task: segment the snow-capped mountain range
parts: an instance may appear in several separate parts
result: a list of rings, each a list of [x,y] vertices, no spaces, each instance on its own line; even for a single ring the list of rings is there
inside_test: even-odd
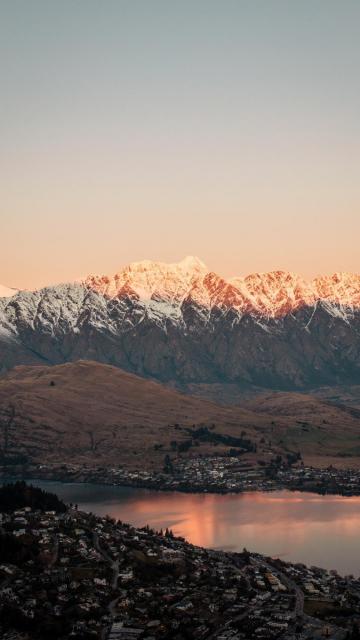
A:
[[[318,277],[309,282],[297,275],[289,272],[279,271],[252,274],[245,277],[236,277],[226,280],[208,270],[204,263],[196,257],[188,256],[179,263],[169,264],[147,261],[130,264],[112,277],[104,276],[90,276],[83,281],[84,285],[110,298],[121,297],[131,289],[140,299],[149,303],[166,303],[169,309],[163,308],[171,314],[185,300],[190,298],[208,310],[217,305],[236,309],[240,312],[272,318],[283,316],[304,306],[310,306],[320,301],[342,308],[344,315],[360,305],[360,275],[348,273],[336,273],[331,276]],[[334,308],[336,315],[339,310]]]
[[[291,272],[279,271],[251,274],[245,277],[234,277],[226,280],[208,270],[204,263],[196,257],[188,256],[179,263],[169,264],[145,260],[128,265],[113,276],[90,275],[77,283],[86,289],[95,291],[108,299],[120,298],[134,294],[150,310],[159,311],[166,315],[179,317],[181,313],[181,305],[185,300],[190,300],[209,310],[214,306],[221,306],[236,309],[240,312],[267,318],[274,318],[284,316],[305,306],[311,306],[318,302],[328,303],[330,312],[332,305],[334,313],[338,316],[339,306],[344,317],[360,306],[360,275],[345,272],[335,273],[330,276],[322,276],[309,281]],[[8,298],[18,294],[19,290],[0,285],[0,297]],[[57,289],[69,285],[56,285]],[[42,290],[48,291],[49,287]]]
[[[210,271],[198,258],[188,257],[176,264],[145,261],[130,264],[111,277],[94,275],[75,283],[58,285],[31,292],[0,288],[0,368],[6,369],[17,364],[40,362],[56,363],[88,358],[117,365],[140,374],[181,383],[233,382],[288,388],[360,380],[360,275],[340,273],[307,281],[295,274],[281,271],[225,279]]]

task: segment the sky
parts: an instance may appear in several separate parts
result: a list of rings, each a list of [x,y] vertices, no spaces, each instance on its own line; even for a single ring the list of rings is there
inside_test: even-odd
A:
[[[0,66],[1,88],[0,113],[0,284],[30,288],[96,273],[113,274],[127,263],[144,259],[174,262],[189,254],[198,256],[213,270],[226,277],[283,268],[306,276],[337,271],[360,271],[358,242],[360,234],[360,5],[358,0],[80,0],[0,0]]]

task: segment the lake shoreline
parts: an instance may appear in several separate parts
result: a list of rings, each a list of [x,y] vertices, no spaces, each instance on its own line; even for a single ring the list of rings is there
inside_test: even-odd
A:
[[[258,553],[292,562],[338,570],[341,575],[352,573],[360,576],[360,540],[358,534],[360,527],[360,498],[292,491],[285,489],[269,492],[252,491],[228,494],[174,492],[109,484],[91,483],[77,480],[57,481],[51,479],[22,477],[27,483],[59,496],[66,504],[77,505],[79,510],[105,517],[132,523],[136,527],[147,525],[159,531],[169,529],[177,536],[184,537],[193,544],[210,549],[239,552],[246,548]],[[4,483],[15,480],[14,476],[2,479]],[[339,538],[343,542],[339,549]]]
[[[119,476],[120,472],[112,473],[101,468],[88,469],[84,467],[54,469],[44,465],[24,467],[20,468],[0,468],[0,480],[34,480],[67,483],[80,483],[109,486],[117,486],[163,492],[173,492],[189,494],[203,494],[226,495],[256,492],[275,492],[285,490],[292,492],[311,493],[323,496],[328,495],[337,495],[343,497],[351,497],[360,496],[360,472],[355,485],[347,486],[346,480],[348,476],[357,472],[351,469],[331,470],[331,480],[323,477],[324,473],[329,474],[329,469],[311,469],[312,478],[307,480],[302,479],[290,478],[254,481],[250,484],[239,486],[218,486],[214,483],[194,484],[189,482],[173,481],[173,477],[162,474],[155,474],[149,478],[133,477],[123,474]],[[333,477],[335,473],[341,474],[342,483],[334,482]]]

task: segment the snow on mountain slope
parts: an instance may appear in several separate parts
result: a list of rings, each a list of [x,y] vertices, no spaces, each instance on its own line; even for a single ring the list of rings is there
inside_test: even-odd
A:
[[[332,276],[323,276],[310,281],[290,272],[278,271],[251,274],[245,277],[235,277],[227,280],[210,271],[198,258],[188,257],[178,263],[170,264],[148,261],[133,263],[125,267],[112,277],[106,276],[89,276],[83,282],[85,287],[94,290],[108,298],[120,298],[127,295],[131,292],[154,313],[167,314],[171,317],[179,317],[181,303],[188,302],[202,308],[206,316],[213,307],[224,311],[232,309],[241,315],[246,313],[267,318],[283,317],[305,306],[314,306],[317,301],[323,301],[331,311],[331,306],[342,307],[342,312],[345,316],[352,308],[360,308],[360,276],[347,273],[337,273]]]
[[[132,263],[124,268],[112,277],[92,275],[87,277],[82,283],[86,288],[94,290],[107,298],[118,299],[134,296],[143,306],[144,312],[149,316],[159,320],[167,317],[174,321],[179,320],[181,314],[180,307],[182,302],[188,295],[190,290],[198,288],[207,271],[205,265],[197,258],[189,256],[178,263],[168,264],[160,262],[153,262],[148,260]]]
[[[0,284],[0,298],[6,298],[11,297],[17,293],[18,291],[17,289],[11,288],[5,286]]]
[[[315,279],[314,283],[318,298],[322,300],[341,305],[350,308],[356,308],[360,307],[360,275],[344,272],[333,273],[333,276],[322,276]]]
[[[130,264],[113,276],[91,276],[80,282],[47,287],[37,291],[22,291],[0,299],[0,370],[10,369],[18,364],[56,364],[84,358],[115,365],[142,376],[183,383],[237,383],[282,388],[301,388],[305,386],[340,384],[360,379],[360,276],[343,273],[317,278],[309,282],[294,274],[281,271],[253,274],[246,277],[225,279],[212,272],[197,258],[188,257],[175,265],[146,261]]]
[[[297,275],[289,272],[281,271],[276,271],[267,273],[257,273],[249,275],[244,278],[234,278],[230,281],[245,292],[246,292],[253,307],[259,314],[271,317],[284,316],[303,306],[313,305],[317,298],[317,293],[312,283],[307,283],[304,279]]]
[[[245,314],[261,319],[282,318],[304,307],[313,307],[320,301],[329,314],[346,320],[356,309],[360,309],[360,275],[345,273],[336,273],[331,276],[320,276],[309,282],[294,273],[282,271],[251,274],[245,277],[235,277],[227,280],[208,270],[204,263],[196,257],[189,256],[178,263],[169,264],[147,260],[132,263],[120,270],[113,276],[90,275],[79,283],[59,285],[34,292],[23,292],[0,286],[0,309],[6,308],[6,322],[35,323],[52,332],[54,324],[64,330],[69,326],[74,327],[86,318],[100,325],[113,325],[114,321],[109,315],[108,308],[115,309],[118,316],[130,326],[137,324],[147,316],[163,326],[167,322],[182,323],[185,308],[189,307],[202,323],[207,322],[212,315],[221,316],[231,311],[239,320]],[[118,331],[119,320],[117,316],[113,330]],[[81,305],[85,305],[79,317]],[[90,292],[98,295],[90,297]]]
[[[140,262],[131,263],[112,277],[104,276],[89,276],[84,280],[84,285],[97,291],[108,297],[115,297],[122,293],[123,287],[130,287],[142,300],[165,300],[171,303],[181,301],[188,291],[190,286],[207,273],[206,266],[198,259],[190,256],[178,263],[170,264],[145,260]]]

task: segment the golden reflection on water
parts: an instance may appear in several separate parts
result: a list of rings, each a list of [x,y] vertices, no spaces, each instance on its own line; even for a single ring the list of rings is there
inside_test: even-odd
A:
[[[306,530],[307,526],[320,528],[331,521],[332,527],[340,523],[343,530],[358,532],[360,524],[360,497],[345,498],[337,496],[313,496],[312,494],[286,493],[279,492],[275,494],[257,492],[240,495],[204,495],[174,494],[158,494],[148,493],[119,506],[119,516],[128,515],[138,526],[145,521],[155,527],[159,522],[163,526],[165,520],[176,534],[185,536],[195,544],[212,547],[224,534],[228,535],[229,527],[240,526],[242,530],[246,528],[255,534],[259,527],[264,534],[278,533],[280,529],[285,528],[295,534]]]
[[[168,526],[177,535],[183,536],[195,545],[241,551],[242,547],[291,560],[337,569],[344,573],[360,573],[360,497],[320,496],[308,494],[280,492],[274,493],[251,493],[240,495],[225,495],[155,494],[148,492],[119,505],[118,516],[139,526],[145,522],[158,529]]]
[[[352,573],[360,576],[360,497],[322,496],[314,494],[282,491],[270,493],[262,492],[223,495],[171,493],[113,487],[77,485],[69,486],[56,484],[53,489],[68,502],[78,502],[81,508],[103,515],[108,514],[117,519],[139,526],[149,525],[157,530],[168,527],[172,529],[175,535],[179,535],[196,545],[229,550],[240,550],[244,548],[287,560],[337,569],[341,574]]]

